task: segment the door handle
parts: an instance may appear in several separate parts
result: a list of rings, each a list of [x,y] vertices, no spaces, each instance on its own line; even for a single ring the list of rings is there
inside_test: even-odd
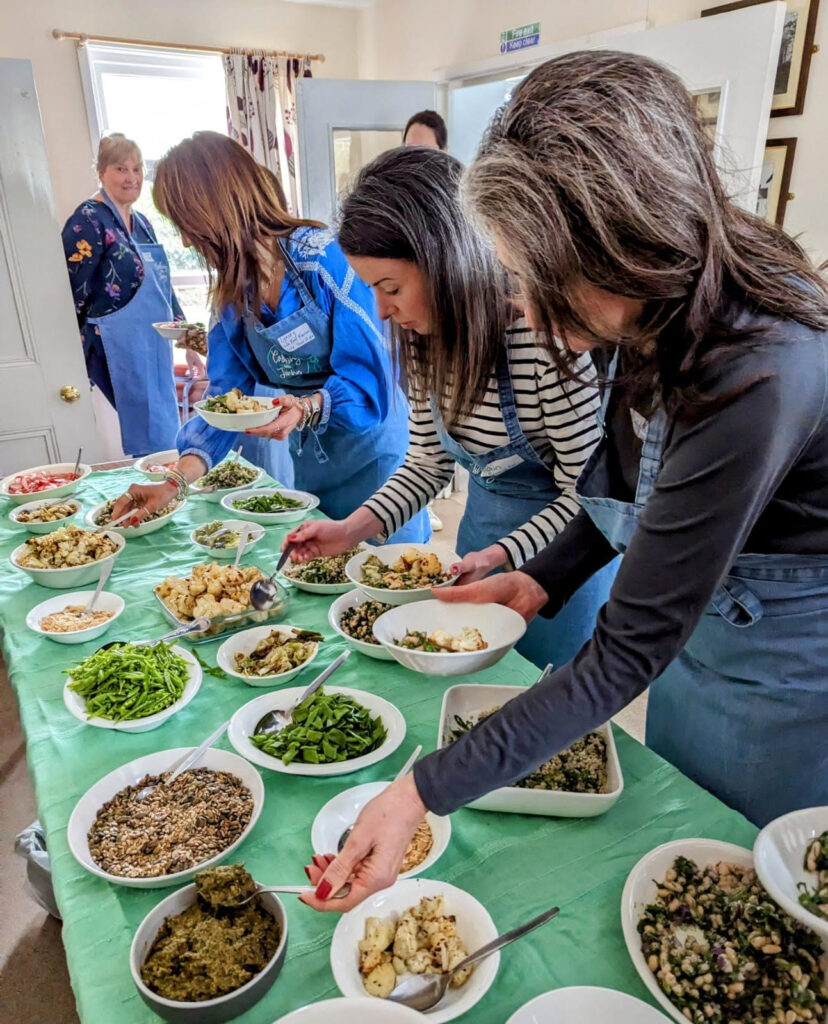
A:
[[[60,398],[67,403],[72,403],[80,399],[80,392],[74,385],[64,385],[59,392]]]

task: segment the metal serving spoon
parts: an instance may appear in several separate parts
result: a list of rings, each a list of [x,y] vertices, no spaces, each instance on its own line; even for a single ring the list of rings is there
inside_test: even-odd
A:
[[[116,640],[105,643],[97,650],[106,650],[115,646],[128,643],[134,646],[154,646],[158,644],[194,633],[200,633],[205,631],[210,627],[212,619],[202,616],[158,638],[132,641],[124,640]]]
[[[106,564],[102,570],[97,586],[92,596],[86,606],[79,612],[75,613],[77,618],[82,618],[91,614],[110,575],[114,564],[114,559]]]
[[[160,786],[169,786],[179,775],[195,766],[203,755],[224,733],[230,724],[230,720],[227,720],[196,748],[178,760],[171,770],[168,778],[156,784],[144,786],[134,795],[133,799],[144,800]]]
[[[278,734],[291,723],[295,709],[318,689],[347,659],[351,653],[350,649],[340,654],[303,692],[297,701],[289,709],[271,711],[265,714],[258,722],[254,730],[254,735]]]
[[[422,745],[418,745],[403,766],[394,777],[391,784],[399,780],[407,774],[419,756],[422,750]],[[354,827],[355,826],[351,825],[343,831],[339,838],[337,846],[337,853],[341,852]]]
[[[261,886],[257,886],[256,891],[243,899],[237,903],[229,904],[222,904],[223,907],[235,909],[243,906],[262,893],[281,893],[300,894],[308,892],[313,892],[313,886],[305,885],[292,885],[267,887]],[[345,883],[339,891],[328,898],[336,900],[345,898],[350,892],[351,887],[349,883]]]
[[[388,999],[419,1011],[425,1011],[436,1005],[444,996],[452,977],[458,972],[474,965],[508,944],[520,938],[555,917],[559,912],[559,907],[553,907],[529,921],[501,935],[465,958],[447,973],[436,975],[413,975],[400,983],[391,993]]]
[[[275,570],[269,578],[258,580],[252,585],[250,592],[250,601],[252,606],[259,610],[265,610],[271,607],[278,593],[274,580],[287,560],[294,545],[292,543],[287,545],[280,557]]]

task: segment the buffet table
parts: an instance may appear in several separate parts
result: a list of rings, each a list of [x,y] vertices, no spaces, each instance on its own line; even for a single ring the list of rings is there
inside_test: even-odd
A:
[[[171,889],[141,890],[116,887],[87,873],[73,858],[66,843],[66,824],[78,798],[98,779],[120,765],[152,751],[196,744],[244,703],[261,694],[238,679],[206,676],[196,699],[156,730],[136,735],[91,728],[75,720],[63,706],[63,669],[93,652],[104,640],[150,638],[168,630],[152,588],[169,574],[185,575],[201,558],[188,538],[193,526],[222,517],[222,508],[193,497],[166,527],[149,536],[128,540],[107,586],[126,600],[126,611],[103,639],[71,648],[34,635],[23,623],[28,610],[59,592],[39,587],[7,562],[10,551],[29,536],[8,522],[9,502],[0,521],[0,554],[6,566],[0,578],[0,622],[10,678],[17,696],[41,821],[46,830],[71,979],[82,1024],[128,1024],[159,1020],[139,998],[128,968],[129,945],[140,921]],[[461,1019],[476,1024],[502,1024],[520,1005],[547,989],[571,985],[597,985],[620,989],[652,1003],[626,952],[619,922],[619,898],[629,870],[646,851],[674,838],[704,836],[752,846],[756,828],[616,727],[616,740],[626,788],[617,804],[605,816],[577,821],[461,810],[453,816],[452,843],[429,875],[467,890],[484,903],[499,930],[511,928],[556,902],[562,911],[552,924],[503,952],[498,977],[482,1001]],[[442,680],[419,676],[391,662],[374,661],[355,652],[336,676],[336,684],[374,691],[402,709],[408,724],[404,744],[387,760],[353,775],[314,779],[262,771],[267,796],[261,818],[235,855],[262,884],[304,883],[303,866],[311,856],[310,826],[318,810],[337,792],[362,782],[390,778],[418,742],[434,750],[442,693],[449,684],[466,681],[527,685],[537,677],[536,669],[513,651],[495,667],[471,677]],[[285,969],[262,1001],[238,1020],[244,1024],[268,1024],[299,1006],[337,995],[329,962],[330,940],[338,915],[320,915],[286,895],[290,934]],[[330,598],[293,591],[285,622],[324,632],[326,639],[313,668],[289,685],[306,684],[345,647],[326,622]],[[85,508],[123,492],[138,474],[127,468],[94,474],[77,493]],[[286,528],[268,528],[264,538],[242,561],[272,572]],[[195,648],[212,666],[220,640]]]

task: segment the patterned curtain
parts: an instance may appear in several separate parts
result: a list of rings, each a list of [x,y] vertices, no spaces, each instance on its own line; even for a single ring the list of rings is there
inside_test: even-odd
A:
[[[279,103],[280,125],[280,139],[279,152],[280,170],[279,175],[291,212],[298,215],[301,211],[301,199],[299,185],[298,142],[295,93],[296,79],[300,77],[311,77],[311,63],[308,58],[294,59],[280,58],[278,63],[277,87]]]

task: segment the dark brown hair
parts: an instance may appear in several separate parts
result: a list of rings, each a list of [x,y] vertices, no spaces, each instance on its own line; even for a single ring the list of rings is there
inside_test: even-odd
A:
[[[428,109],[412,114],[406,125],[403,134],[403,143],[410,128],[416,124],[420,124],[431,129],[434,133],[437,146],[440,150],[446,151],[448,139],[446,123],[440,114],[433,110]]]

